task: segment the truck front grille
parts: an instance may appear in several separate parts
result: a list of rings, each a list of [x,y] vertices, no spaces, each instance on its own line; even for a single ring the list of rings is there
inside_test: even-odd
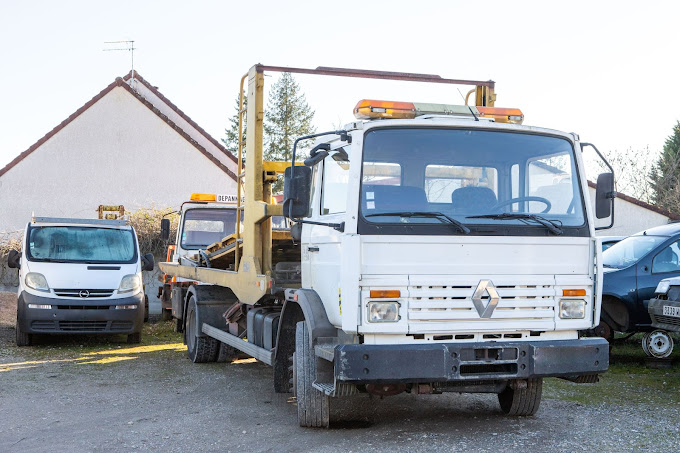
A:
[[[517,275],[510,278],[494,278],[493,283],[500,299],[490,318],[481,318],[472,300],[474,294],[480,280],[461,277],[452,277],[451,281],[442,281],[435,284],[408,286],[408,319],[411,332],[433,332],[449,330],[468,331],[484,331],[498,328],[498,324],[503,323],[503,331],[516,327],[521,330],[537,330],[552,329],[554,325],[556,299],[553,279],[537,277],[517,284]],[[488,295],[485,291],[483,305],[488,305]]]

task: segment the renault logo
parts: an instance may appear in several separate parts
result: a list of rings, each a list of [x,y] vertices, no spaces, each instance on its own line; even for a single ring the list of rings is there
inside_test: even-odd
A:
[[[88,298],[90,294],[88,290],[82,290],[79,292],[79,296],[82,298]]]
[[[481,319],[482,318],[490,318],[498,303],[501,298],[498,294],[494,285],[490,280],[481,280],[478,285],[473,295],[472,301]],[[484,299],[486,294],[489,298],[487,302]]]

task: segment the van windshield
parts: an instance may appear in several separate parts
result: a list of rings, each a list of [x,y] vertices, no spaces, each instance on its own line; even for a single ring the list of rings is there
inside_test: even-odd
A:
[[[97,263],[132,263],[136,261],[137,255],[133,232],[129,229],[119,229],[92,227],[70,226],[29,227],[27,241],[27,256],[30,261],[58,262]]]

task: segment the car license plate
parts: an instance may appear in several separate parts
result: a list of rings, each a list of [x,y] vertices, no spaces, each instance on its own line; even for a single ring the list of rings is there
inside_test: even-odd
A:
[[[676,317],[680,318],[680,306],[663,306],[663,315],[665,316]]]

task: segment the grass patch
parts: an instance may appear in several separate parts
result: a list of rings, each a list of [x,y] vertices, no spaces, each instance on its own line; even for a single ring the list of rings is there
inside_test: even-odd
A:
[[[564,380],[551,378],[545,381],[544,388],[544,395],[548,398],[575,402],[585,405],[599,405],[604,403],[621,405],[638,404],[651,404],[656,406],[675,407],[680,403],[680,394],[677,390],[680,385],[680,367],[678,349],[669,357],[673,360],[673,367],[669,369],[657,369],[646,367],[646,356],[641,347],[642,334],[637,334],[627,340],[619,339],[615,340],[611,353],[609,370],[600,377],[600,382],[596,384],[575,384]]]

